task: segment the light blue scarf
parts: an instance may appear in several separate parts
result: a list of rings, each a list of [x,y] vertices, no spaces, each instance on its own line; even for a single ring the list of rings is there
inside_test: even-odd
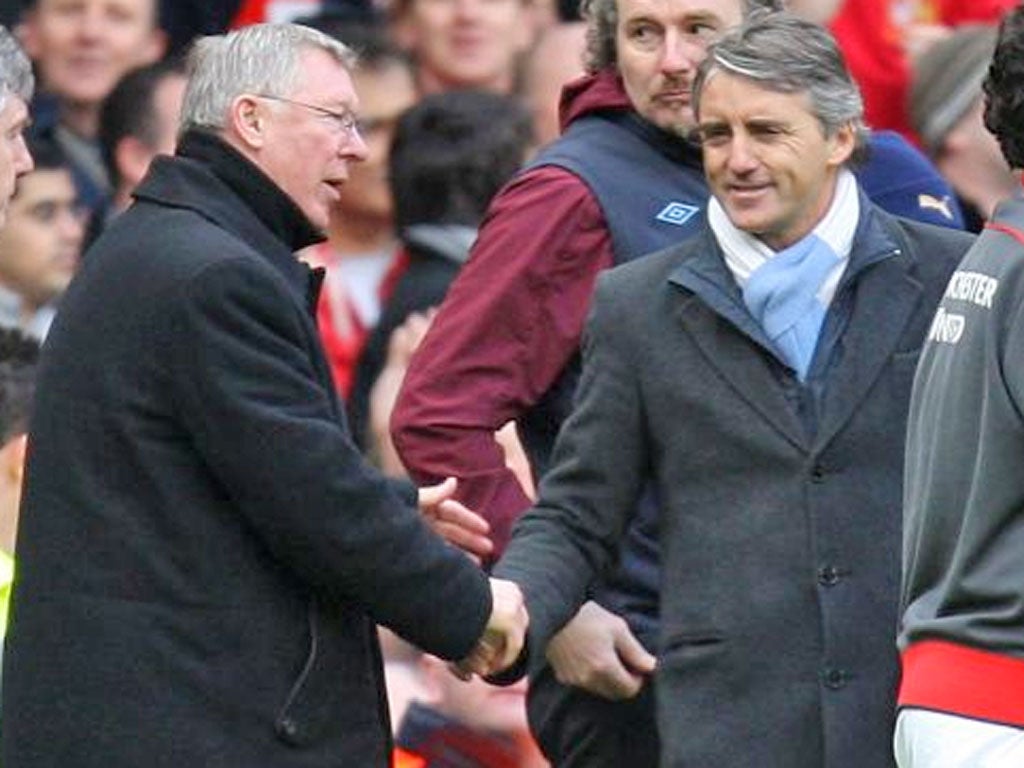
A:
[[[709,205],[709,222],[724,253],[726,262],[741,288],[745,304],[776,348],[783,360],[793,368],[801,382],[806,380],[826,314],[846,265],[859,216],[859,202],[856,182],[852,174],[843,169],[838,177],[834,196],[829,210],[813,231],[792,246],[777,252],[773,251],[761,241],[732,225],[718,201],[713,199]]]

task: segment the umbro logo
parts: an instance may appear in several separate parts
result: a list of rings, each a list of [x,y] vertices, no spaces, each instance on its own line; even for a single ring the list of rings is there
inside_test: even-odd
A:
[[[700,210],[699,207],[678,202],[670,202],[656,215],[655,220],[670,224],[677,226],[682,226]]]

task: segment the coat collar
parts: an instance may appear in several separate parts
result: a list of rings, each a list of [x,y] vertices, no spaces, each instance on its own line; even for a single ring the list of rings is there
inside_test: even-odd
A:
[[[841,336],[834,363],[829,367],[814,444],[823,445],[841,429],[873,384],[898,345],[923,289],[912,273],[916,256],[907,249],[888,215],[875,207],[861,194],[862,215],[855,234],[848,268],[837,291],[837,302],[856,285],[848,321]],[[680,263],[669,276],[669,283],[685,290],[678,292],[677,317],[713,367],[717,368],[733,388],[796,446],[810,448],[808,436],[778,369],[783,364],[763,330],[751,316],[706,220],[699,234],[682,247]],[[750,355],[751,341],[769,354]]]
[[[191,210],[246,242],[260,257],[266,260],[286,278],[309,308],[315,306],[323,276],[322,270],[312,270],[294,256],[294,251],[324,239],[289,197],[257,167],[212,133],[191,131],[184,136],[175,157],[158,156],[133,195],[137,200]]]

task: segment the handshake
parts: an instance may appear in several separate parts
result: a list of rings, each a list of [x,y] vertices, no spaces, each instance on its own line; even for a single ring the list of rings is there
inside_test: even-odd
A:
[[[452,667],[453,672],[464,679],[475,673],[482,677],[493,675],[504,671],[515,664],[523,648],[529,620],[522,593],[515,582],[491,578],[490,583],[492,595],[492,612],[481,637],[469,655]]]
[[[515,663],[522,650],[529,621],[522,593],[518,586],[510,581],[491,578],[492,612],[481,637],[468,657],[450,667],[457,676],[467,678],[474,673],[481,676],[494,675],[507,669]],[[492,552],[493,544],[489,536],[489,525],[480,515],[464,506],[453,498],[458,482],[453,478],[448,478],[444,483],[419,489],[419,509],[428,525],[449,543],[463,550],[478,563]]]

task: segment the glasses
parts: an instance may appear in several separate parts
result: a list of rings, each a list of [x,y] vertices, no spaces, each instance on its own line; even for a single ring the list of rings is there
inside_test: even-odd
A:
[[[352,137],[359,135],[360,126],[357,120],[351,112],[347,111],[340,112],[331,110],[318,106],[283,97],[265,94],[256,94],[260,98],[289,104],[307,109],[319,116],[328,119],[335,128],[341,133],[345,133]]]

